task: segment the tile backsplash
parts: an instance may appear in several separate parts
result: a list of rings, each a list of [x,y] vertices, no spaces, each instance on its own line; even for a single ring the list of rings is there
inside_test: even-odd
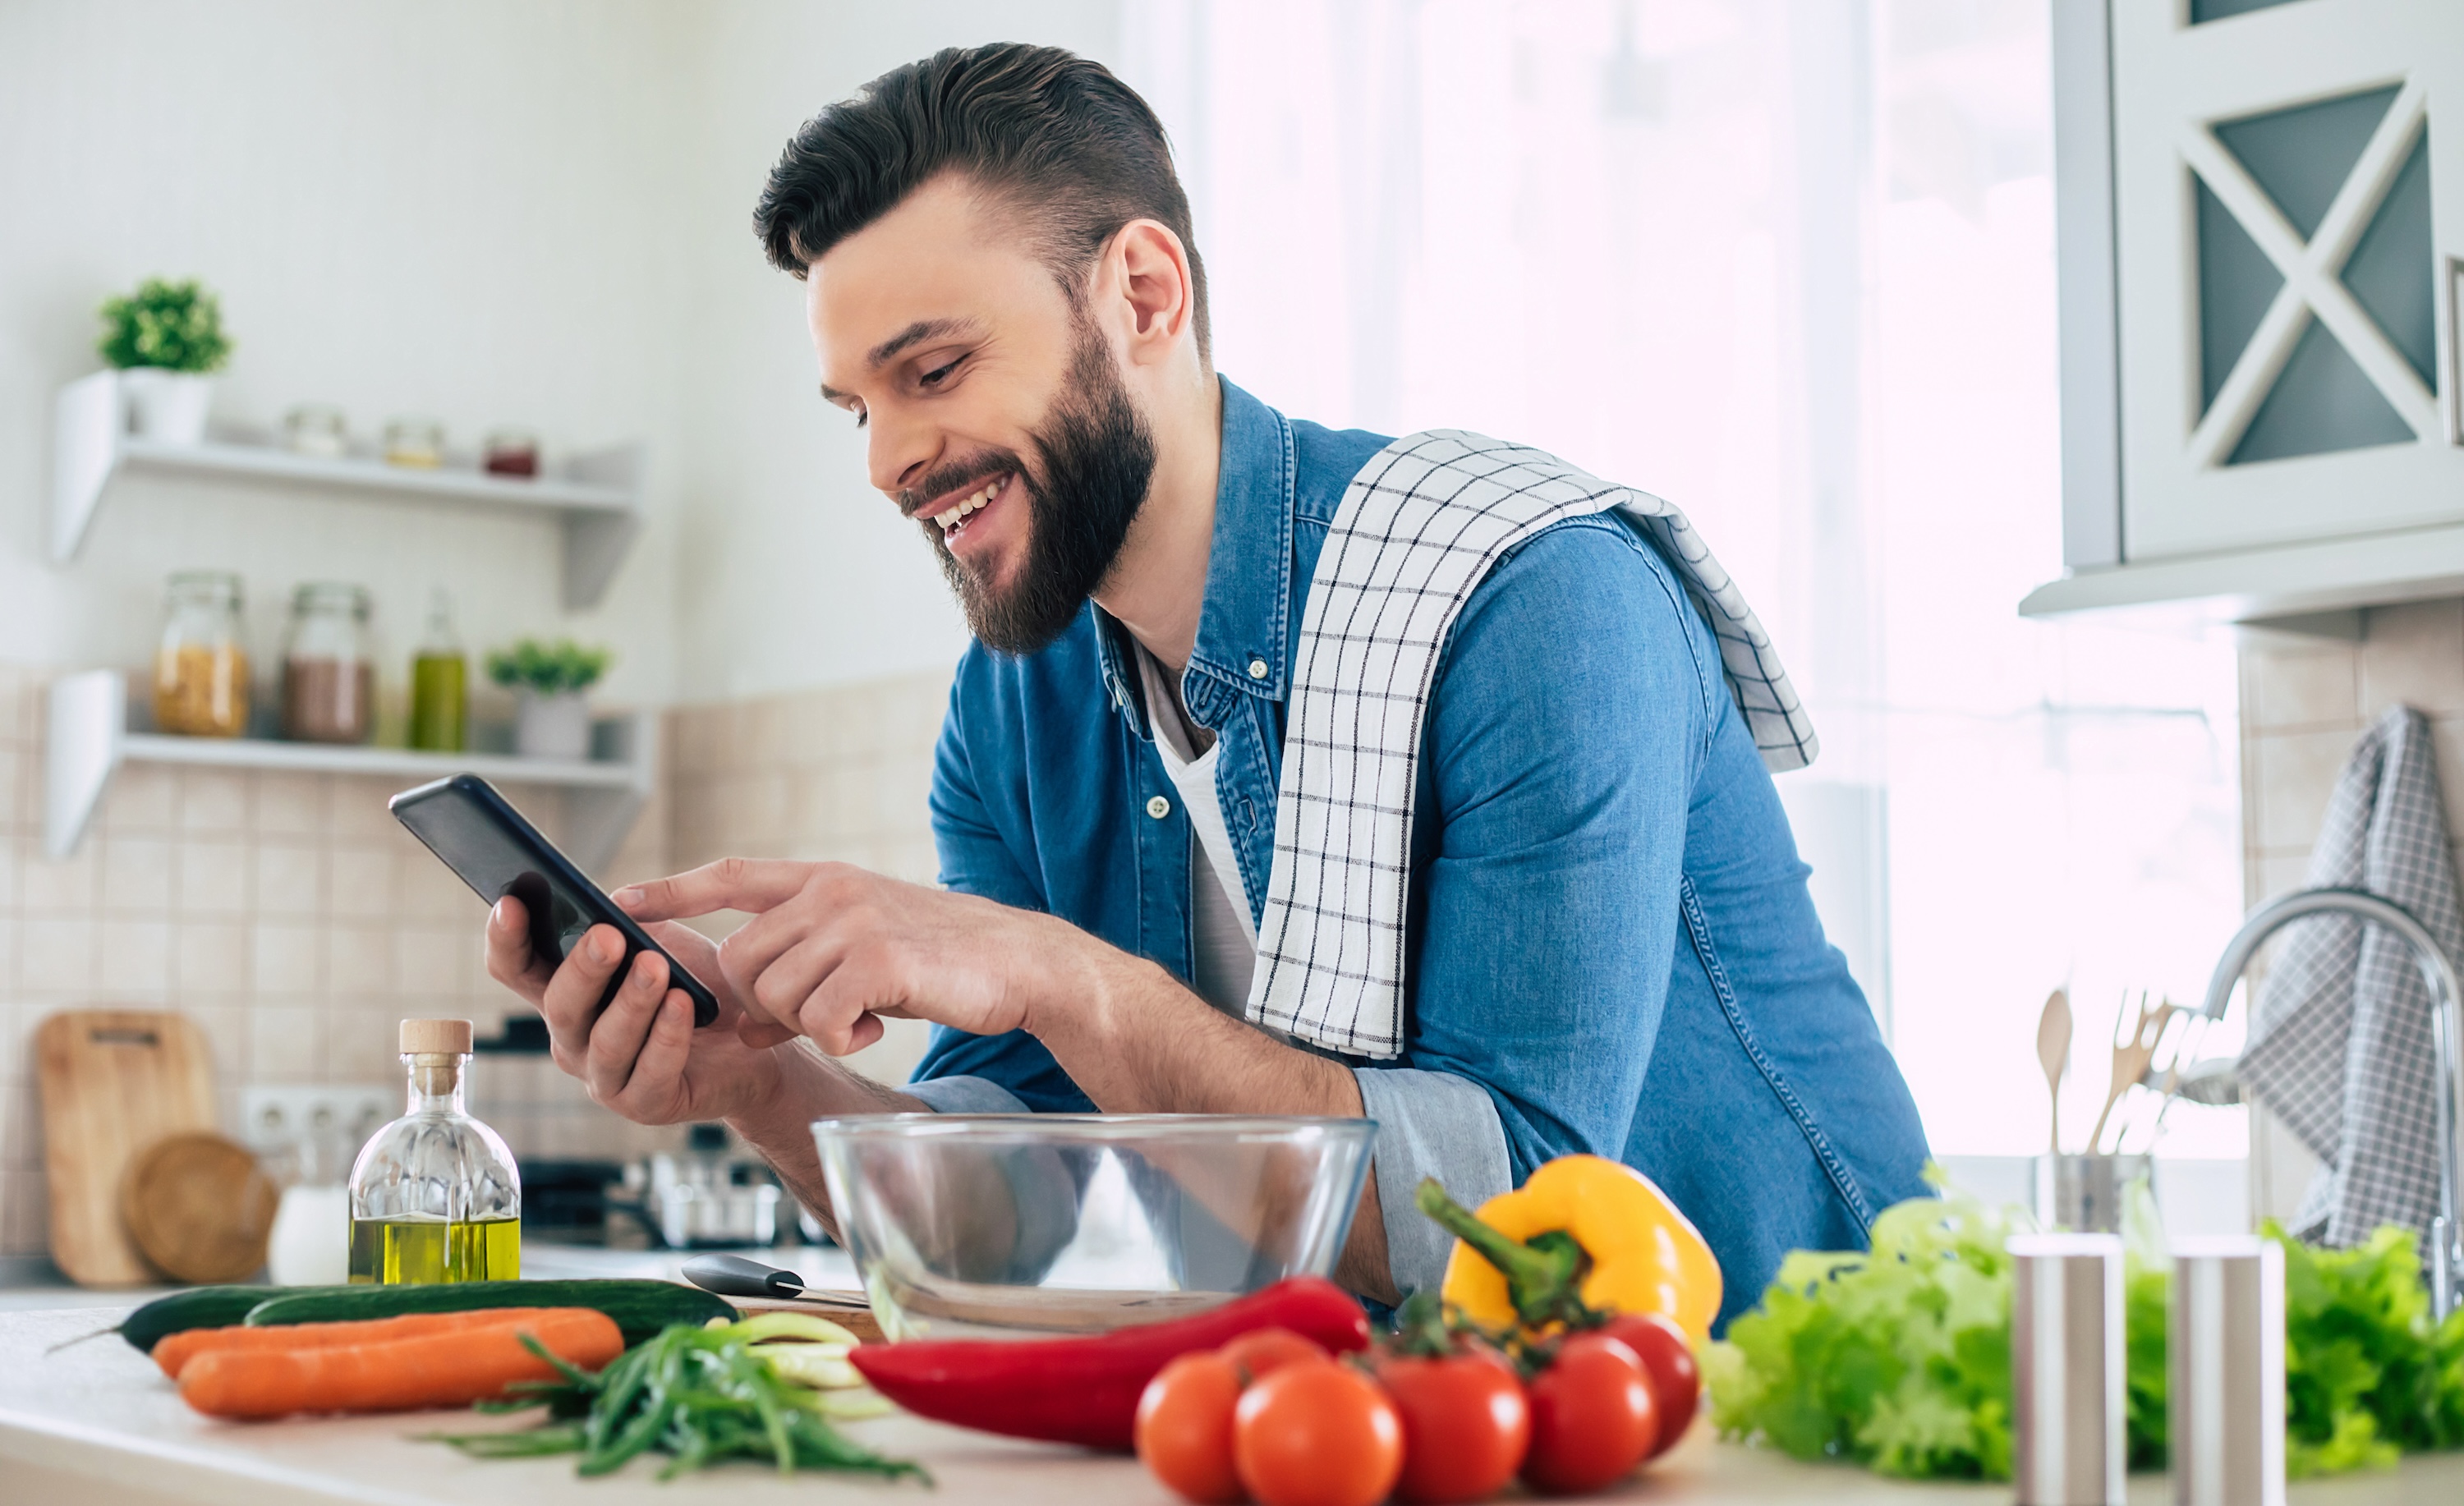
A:
[[[2337,778],[2359,734],[2391,706],[2409,705],[2431,718],[2451,841],[2457,840],[2464,790],[2464,598],[2368,609],[2359,615],[2359,640],[2301,636],[2264,629],[2246,630],[2240,653],[2246,899],[2252,904],[2299,886]]]
[[[2457,813],[2464,810],[2464,598],[2367,609],[2344,621],[2359,637],[2306,636],[2260,628],[2245,631],[2240,650],[2245,899],[2251,906],[2299,886],[2336,781],[2360,733],[2392,705],[2410,705],[2430,718],[2451,843],[2464,856]],[[2290,1215],[2317,1166],[2305,1149],[2262,1115],[2254,1115],[2255,1204],[2260,1213]]]
[[[0,665],[0,1254],[35,1254],[46,1247],[39,1110],[30,1039],[40,1019],[57,1009],[102,1004],[176,1009],[196,1018],[211,1045],[231,1129],[246,1082],[398,1082],[394,1025],[413,1013],[471,1016],[486,1035],[515,1003],[481,968],[479,902],[392,820],[384,804],[402,780],[128,764],[115,777],[81,845],[68,861],[49,861],[41,846],[44,670]],[[927,674],[831,689],[672,710],[665,718],[661,786],[603,879],[613,884],[727,855],[845,860],[929,883],[935,868],[924,796],[948,678]],[[625,1154],[657,1140],[590,1106],[578,1084],[539,1063],[483,1058],[478,1070],[506,1080],[477,1090],[492,1102],[520,1104],[513,1132],[541,1139],[527,1154]],[[903,1030],[855,1062],[877,1075],[898,1078],[922,1047],[918,1032]],[[561,799],[552,789],[508,786],[507,795],[555,836]]]
[[[938,871],[928,808],[933,755],[947,703],[950,675],[936,671],[787,694],[677,709],[668,714],[668,746],[671,753],[667,855],[678,871],[726,856],[851,862],[902,880],[931,884]],[[929,1027],[918,1021],[886,1021],[885,1037],[846,1062],[884,1081],[902,1082],[927,1044]],[[719,935],[744,917],[715,917],[705,928]]]

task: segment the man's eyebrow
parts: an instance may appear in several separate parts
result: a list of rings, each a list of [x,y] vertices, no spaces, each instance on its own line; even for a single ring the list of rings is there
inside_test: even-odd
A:
[[[867,368],[876,370],[904,351],[925,340],[952,336],[969,336],[979,333],[979,326],[971,318],[944,317],[916,321],[874,347],[867,356]],[[852,395],[834,388],[825,382],[820,385],[820,393],[825,402],[839,404]]]
[[[874,347],[867,356],[867,365],[876,370],[907,349],[924,340],[950,336],[975,334],[978,327],[972,319],[945,317],[916,321]]]

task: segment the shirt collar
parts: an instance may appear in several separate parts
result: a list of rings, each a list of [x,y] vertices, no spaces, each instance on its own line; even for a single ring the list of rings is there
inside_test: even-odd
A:
[[[1220,726],[1242,693],[1282,700],[1287,685],[1287,635],[1293,543],[1294,447],[1290,426],[1284,416],[1221,377],[1221,405],[1218,495],[1200,622],[1183,691],[1192,718],[1210,728]],[[1090,602],[1096,616],[1100,662],[1107,689],[1142,736],[1150,736],[1129,636],[1120,623]]]

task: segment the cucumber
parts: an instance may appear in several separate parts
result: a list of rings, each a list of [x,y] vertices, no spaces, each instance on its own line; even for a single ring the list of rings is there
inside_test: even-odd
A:
[[[714,1318],[734,1320],[737,1310],[723,1299],[700,1289],[655,1279],[573,1279],[569,1280],[510,1280],[314,1288],[262,1298],[244,1317],[247,1326],[263,1326],[389,1318],[417,1313],[455,1312],[508,1307],[583,1307],[598,1310],[615,1320],[627,1346],[678,1323],[701,1326]]]
[[[349,1291],[348,1287],[282,1287],[220,1285],[190,1288],[146,1302],[130,1313],[116,1330],[128,1342],[148,1354],[163,1338],[185,1330],[242,1324],[250,1311],[272,1299]]]

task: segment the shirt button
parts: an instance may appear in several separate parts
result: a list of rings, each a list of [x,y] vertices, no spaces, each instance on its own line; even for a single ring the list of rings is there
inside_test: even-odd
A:
[[[1170,815],[1171,803],[1167,798],[1158,795],[1150,798],[1146,805],[1147,814],[1152,818],[1160,819]]]
[[[1252,679],[1263,680],[1269,675],[1269,666],[1263,658],[1252,658],[1247,666],[1247,672]]]

